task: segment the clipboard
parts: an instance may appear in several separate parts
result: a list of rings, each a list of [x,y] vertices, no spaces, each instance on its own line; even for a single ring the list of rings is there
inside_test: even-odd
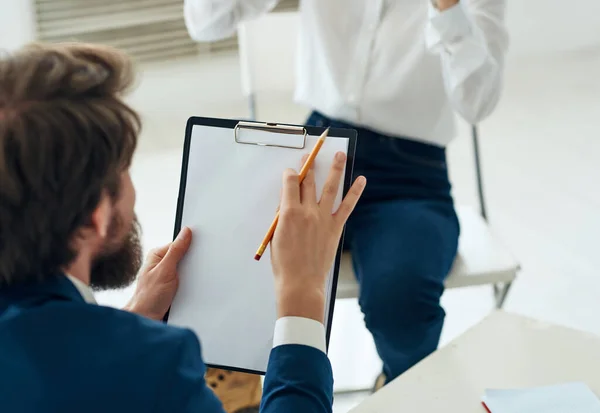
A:
[[[195,117],[187,121],[174,232],[174,238],[183,226],[191,227],[194,235],[192,245],[179,267],[179,288],[165,322],[193,330],[201,340],[203,358],[207,366],[264,375],[272,347],[276,312],[274,284],[269,250],[260,262],[254,261],[254,255],[275,214],[279,201],[282,174],[285,168],[300,169],[302,156],[311,150],[325,128]],[[315,161],[315,176],[319,196],[336,151],[344,151],[347,155],[347,164],[336,203],[336,210],[351,185],[357,132],[349,129],[331,129]],[[325,322],[327,347],[329,342],[343,241],[342,237],[328,280]]]

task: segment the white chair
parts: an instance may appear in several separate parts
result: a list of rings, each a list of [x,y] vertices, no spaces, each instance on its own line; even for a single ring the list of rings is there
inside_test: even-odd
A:
[[[501,308],[519,268],[518,264],[510,253],[492,234],[485,220],[472,207],[457,207],[461,230],[458,254],[452,269],[445,283],[446,289],[469,287],[483,285],[493,285],[497,309]],[[342,258],[338,282],[336,299],[357,298],[359,294],[359,287],[353,273],[350,254],[345,254]]]

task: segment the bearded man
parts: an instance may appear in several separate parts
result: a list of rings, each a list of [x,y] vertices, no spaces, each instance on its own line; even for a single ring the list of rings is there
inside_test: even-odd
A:
[[[93,413],[172,412],[223,413],[223,406],[206,382],[199,341],[193,332],[160,323],[178,288],[177,266],[192,241],[191,231],[185,227],[173,242],[152,252],[142,270],[135,294],[125,311],[96,305],[92,289],[122,288],[134,280],[141,264],[139,234],[134,214],[135,192],[129,172],[140,126],[139,116],[121,99],[134,77],[128,57],[112,49],[87,45],[32,46],[0,58],[0,410],[4,413]],[[289,169],[284,175],[279,224],[271,245],[278,318],[275,328],[276,341],[269,362],[262,405],[264,412],[331,412],[333,376],[326,354],[324,325],[325,283],[343,228],[366,183],[363,177],[357,181],[335,215],[331,211],[345,164],[345,156],[338,153],[319,203],[312,172],[300,186],[297,174]]]

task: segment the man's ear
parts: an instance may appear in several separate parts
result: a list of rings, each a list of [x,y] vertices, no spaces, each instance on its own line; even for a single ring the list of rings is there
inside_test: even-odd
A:
[[[91,219],[91,226],[98,236],[103,239],[107,237],[111,219],[111,213],[112,207],[111,203],[110,198],[107,194],[104,194],[95,210],[92,212]]]

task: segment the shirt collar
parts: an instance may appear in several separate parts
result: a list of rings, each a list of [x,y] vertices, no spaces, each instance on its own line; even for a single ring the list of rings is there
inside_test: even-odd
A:
[[[91,304],[97,304],[97,302],[91,289],[91,288],[80,280],[72,276],[67,274],[66,276],[73,284],[86,303]]]

